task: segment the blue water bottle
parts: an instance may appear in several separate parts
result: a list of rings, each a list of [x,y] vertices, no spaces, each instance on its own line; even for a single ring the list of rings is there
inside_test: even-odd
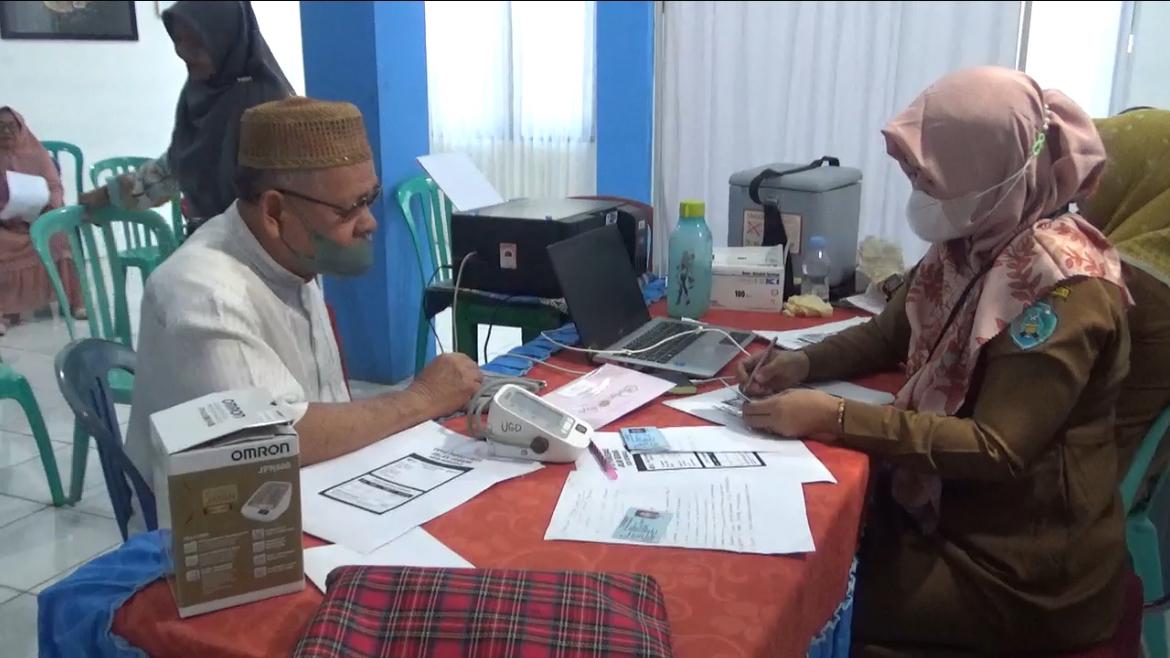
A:
[[[668,314],[673,317],[699,319],[709,308],[712,280],[713,242],[711,233],[704,219],[705,207],[703,202],[686,200],[680,203],[679,221],[669,237],[669,249],[667,297]]]

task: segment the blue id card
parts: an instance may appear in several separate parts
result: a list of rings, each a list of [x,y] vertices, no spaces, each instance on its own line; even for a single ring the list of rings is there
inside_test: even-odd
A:
[[[664,536],[667,528],[672,517],[672,513],[634,508],[630,508],[626,513],[615,532],[613,537],[616,539],[655,544],[660,543]]]
[[[668,444],[665,437],[656,427],[636,427],[634,428],[623,428],[619,430],[620,435],[627,450],[631,452],[667,452]]]

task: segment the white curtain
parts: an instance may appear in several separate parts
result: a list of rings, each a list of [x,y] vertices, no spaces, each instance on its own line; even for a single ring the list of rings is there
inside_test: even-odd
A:
[[[595,2],[577,1],[553,2],[479,2],[429,1],[425,3],[431,153],[458,151],[467,153],[504,197],[557,197],[594,194],[596,187],[596,157],[594,115]]]
[[[676,220],[678,202],[686,197],[706,200],[708,221],[718,244],[727,244],[729,177],[733,172],[773,162],[806,163],[826,153],[863,172],[860,236],[880,235],[903,246],[909,265],[923,253],[926,246],[909,232],[902,213],[910,189],[905,177],[886,153],[879,129],[928,85],[946,72],[981,63],[1015,67],[1021,2],[757,2],[729,1],[721,2],[667,2],[659,19],[662,30],[658,82],[656,235],[666,236]],[[665,263],[667,240],[656,240],[656,263]]]

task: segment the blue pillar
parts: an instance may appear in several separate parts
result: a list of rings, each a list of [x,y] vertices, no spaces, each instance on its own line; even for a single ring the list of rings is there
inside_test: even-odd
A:
[[[651,193],[654,82],[654,2],[645,0],[631,1],[599,0],[596,5],[597,194],[621,196],[650,203]]]
[[[422,1],[392,2],[359,1],[343,2],[304,1],[300,6],[307,95],[317,98],[349,101],[357,106],[363,114],[384,193],[372,210],[380,225],[375,237],[375,266],[369,273],[358,279],[325,278],[325,296],[334,311],[350,377],[392,384],[412,375],[422,286],[413,246],[393,194],[397,184],[421,172],[414,158],[429,151],[424,6]]]

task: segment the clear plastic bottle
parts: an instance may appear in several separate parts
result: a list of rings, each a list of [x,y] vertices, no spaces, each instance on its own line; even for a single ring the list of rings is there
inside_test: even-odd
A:
[[[823,236],[815,235],[809,238],[805,253],[802,254],[801,267],[801,294],[810,295],[816,295],[827,302],[829,298],[829,279],[831,268],[827,242]]]
[[[712,276],[713,242],[711,233],[704,220],[705,208],[704,203],[699,201],[682,201],[680,205],[679,221],[669,237],[669,267],[667,291],[667,312],[671,317],[698,319],[707,311],[710,303]]]

